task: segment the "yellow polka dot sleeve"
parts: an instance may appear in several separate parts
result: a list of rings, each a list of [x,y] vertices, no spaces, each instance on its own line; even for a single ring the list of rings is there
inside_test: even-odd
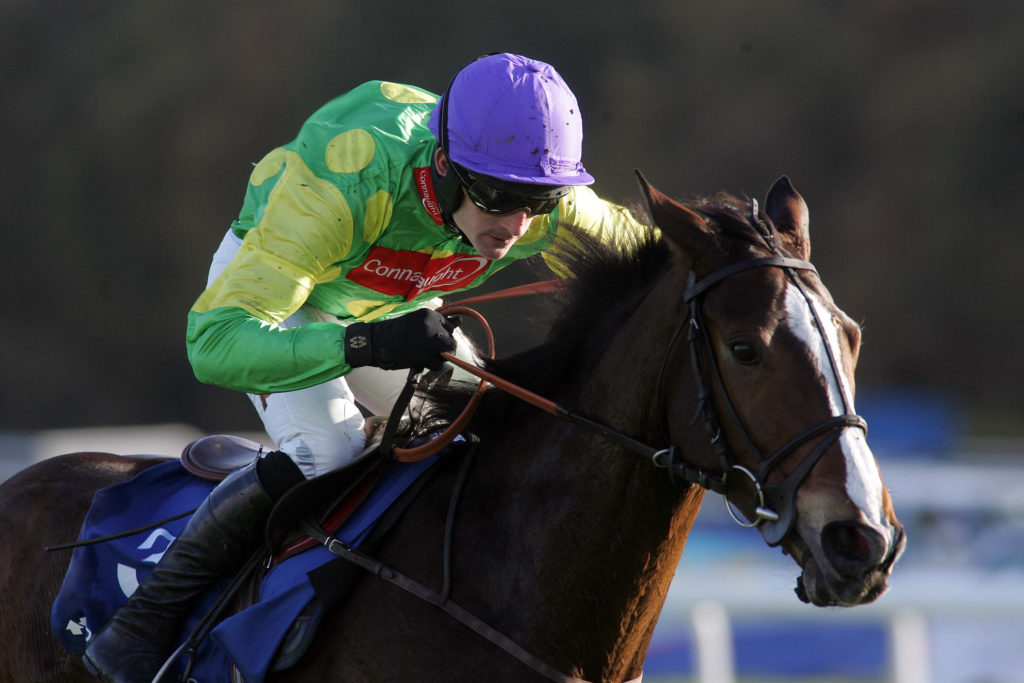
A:
[[[557,238],[554,248],[543,253],[544,262],[560,277],[569,277],[573,274],[567,270],[559,255],[559,244],[572,243],[572,233],[563,226],[572,226],[589,234],[606,244],[619,245],[634,243],[638,236],[649,233],[651,229],[640,222],[624,207],[599,198],[590,187],[579,186],[561,200],[559,208]]]
[[[217,280],[202,294],[192,309],[200,313],[219,307],[238,307],[267,322],[278,324],[301,307],[316,284],[333,280],[341,272],[335,265],[347,255],[353,241],[354,219],[346,199],[336,186],[314,175],[296,153],[278,149],[269,156],[283,161],[283,169],[266,203],[266,208],[257,226],[247,232],[239,253]],[[251,183],[255,188],[261,185],[261,164],[256,167]]]

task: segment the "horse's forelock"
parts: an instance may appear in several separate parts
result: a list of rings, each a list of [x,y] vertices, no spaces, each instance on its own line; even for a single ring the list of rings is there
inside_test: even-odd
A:
[[[720,193],[712,197],[699,199],[687,204],[689,208],[704,217],[710,227],[717,233],[720,245],[726,250],[731,252],[738,247],[747,248],[751,246],[763,247],[765,243],[752,211],[750,201],[725,193]]]

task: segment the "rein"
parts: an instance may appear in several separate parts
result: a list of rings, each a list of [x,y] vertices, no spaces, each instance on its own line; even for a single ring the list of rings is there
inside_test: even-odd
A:
[[[477,408],[487,384],[491,384],[507,393],[552,415],[581,425],[600,434],[620,446],[639,455],[651,458],[657,467],[666,467],[673,448],[656,449],[597,422],[573,412],[554,402],[449,353],[441,353],[443,359],[481,379],[481,383],[458,418],[441,434],[422,446],[407,449],[391,446],[394,428],[388,436],[386,429],[382,448],[387,456],[405,462],[420,460],[439,452],[453,440],[468,423]],[[495,351],[493,333],[485,318],[478,312],[465,306],[472,304],[533,294],[557,292],[564,286],[560,280],[548,280],[501,290],[465,299],[440,307],[439,311],[446,314],[470,315],[483,327],[488,345],[488,358],[493,358]],[[401,414],[405,409],[415,388],[416,370],[411,373],[387,423],[396,428]],[[680,463],[680,474],[691,466]],[[698,477],[694,482],[705,480]]]
[[[412,369],[387,421],[380,446],[380,450],[385,457],[403,462],[415,462],[431,456],[439,452],[449,445],[466,427],[474,414],[486,390],[488,381],[481,381],[460,415],[437,437],[419,446],[408,448],[394,446],[393,442],[402,414],[408,406],[416,387],[419,370]],[[447,314],[469,315],[483,326],[488,343],[488,357],[493,358],[495,351],[493,333],[485,318],[475,310],[463,306],[461,304],[441,307],[440,311]],[[464,362],[450,354],[443,353],[442,356],[449,360]]]
[[[385,457],[403,462],[415,462],[431,456],[441,451],[453,441],[466,426],[474,414],[489,382],[510,393],[549,412],[554,412],[551,408],[541,406],[538,402],[554,405],[542,398],[460,359],[448,352],[440,355],[453,364],[466,370],[482,380],[460,415],[439,435],[427,443],[411,448],[393,447],[393,440],[403,413],[406,409],[415,391],[420,370],[415,368],[411,370],[388,419],[380,447]],[[493,359],[495,352],[494,335],[485,317],[467,305],[534,294],[557,292],[565,286],[561,280],[547,280],[508,288],[460,300],[440,307],[438,311],[443,314],[471,316],[480,325],[484,332],[488,347],[487,358]]]

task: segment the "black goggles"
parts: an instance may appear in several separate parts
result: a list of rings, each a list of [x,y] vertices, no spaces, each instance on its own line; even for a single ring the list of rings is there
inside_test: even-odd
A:
[[[527,195],[495,187],[466,171],[451,161],[449,165],[465,189],[468,196],[475,206],[482,211],[489,214],[505,214],[524,209],[529,211],[531,215],[542,215],[551,213],[556,207],[560,199],[569,193],[570,187],[557,187],[538,195]]]

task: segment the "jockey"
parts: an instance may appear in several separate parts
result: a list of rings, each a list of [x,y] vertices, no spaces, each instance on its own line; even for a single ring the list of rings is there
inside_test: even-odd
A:
[[[473,359],[471,348],[453,321],[435,311],[440,295],[476,287],[510,263],[540,253],[561,273],[551,248],[566,237],[566,225],[609,242],[643,228],[626,209],[598,198],[587,186],[595,181],[582,166],[582,121],[575,96],[552,66],[509,53],[481,57],[458,72],[441,98],[419,88],[382,81],[368,82],[322,106],[304,125],[294,141],[270,152],[252,171],[242,209],[214,255],[207,287],[188,313],[187,352],[198,379],[247,393],[278,450],[265,454],[218,485],[140,587],[89,644],[84,659],[92,672],[109,681],[150,681],[174,648],[180,624],[192,602],[212,581],[237,570],[258,545],[271,507],[291,486],[349,463],[364,450],[364,419],[357,403],[374,414],[387,414],[406,380],[405,368],[442,368],[441,351]]]

